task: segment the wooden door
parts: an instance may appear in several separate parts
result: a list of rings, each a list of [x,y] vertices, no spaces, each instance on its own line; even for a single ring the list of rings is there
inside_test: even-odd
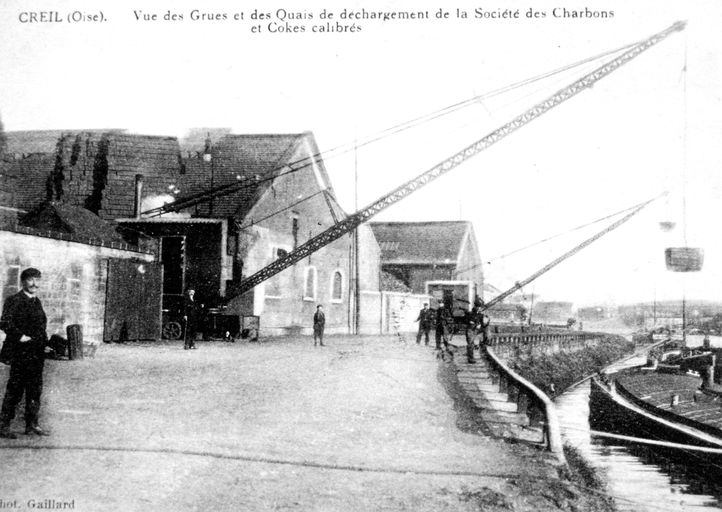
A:
[[[162,264],[110,258],[108,265],[108,275],[106,287],[106,301],[104,335],[104,341],[157,340],[161,338],[161,309],[163,274]]]

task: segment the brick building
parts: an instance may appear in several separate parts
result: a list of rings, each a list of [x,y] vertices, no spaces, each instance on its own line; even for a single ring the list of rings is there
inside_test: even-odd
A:
[[[252,135],[225,135],[184,160],[185,174],[179,183],[184,194],[195,194],[212,186],[237,185],[237,191],[196,206],[188,211],[195,218],[222,218],[228,221],[227,253],[232,255],[224,296],[230,313],[260,316],[264,333],[310,332],[312,316],[318,303],[325,305],[329,332],[349,332],[353,326],[354,278],[352,236],[346,236],[319,250],[304,260],[276,275],[242,296],[236,296],[234,289],[242,277],[249,276],[334,224],[345,215],[337,202],[324,164],[312,133]],[[379,249],[368,227],[362,225],[359,229],[359,285],[361,290],[379,290]]]
[[[317,303],[325,304],[329,332],[347,332],[352,329],[355,294],[352,236],[343,237],[240,297],[235,295],[235,286],[246,277],[337,222],[345,214],[338,205],[312,133],[234,136],[225,130],[214,131],[214,141],[186,140],[182,151],[176,138],[130,134],[114,130],[43,133],[41,153],[13,152],[3,165],[15,168],[15,174],[22,174],[20,165],[28,165],[34,155],[42,155],[42,162],[27,176],[34,186],[20,188],[18,179],[2,181],[7,206],[22,204],[27,209],[51,199],[60,204],[83,208],[120,227],[127,242],[136,245],[148,236],[160,242],[157,256],[165,268],[164,291],[164,309],[177,302],[188,284],[196,287],[202,300],[213,306],[225,305],[227,314],[260,316],[263,333],[310,332],[311,318]],[[379,248],[369,227],[359,227],[359,286],[361,291],[379,291]],[[181,212],[152,218],[142,217],[138,213],[180,197],[189,197],[223,185],[237,186],[235,191],[195,205]]]

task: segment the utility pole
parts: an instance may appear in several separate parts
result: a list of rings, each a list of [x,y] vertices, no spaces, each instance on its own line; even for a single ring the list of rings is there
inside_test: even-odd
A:
[[[353,231],[354,263],[354,283],[355,281],[354,291],[355,295],[354,300],[354,334],[359,334],[360,330],[360,301],[361,297],[360,288],[359,250],[359,226]],[[358,211],[359,207],[358,202],[358,166],[357,145],[355,139],[354,150],[354,210]]]

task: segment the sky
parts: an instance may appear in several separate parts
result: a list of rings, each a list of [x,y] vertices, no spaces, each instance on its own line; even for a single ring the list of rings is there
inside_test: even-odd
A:
[[[718,22],[722,17],[721,1],[499,1],[490,3],[375,0],[303,3],[146,1],[136,5],[107,1],[42,2],[35,19],[60,17],[61,23],[30,23],[29,2],[1,0],[0,13],[0,116],[6,130],[123,128],[136,133],[180,136],[193,127],[230,127],[234,133],[313,132],[322,151],[364,140],[389,128],[472,98],[478,99],[462,110],[324,161],[342,206],[350,213],[477,140],[593,68],[594,61],[497,95],[490,93],[644,39],[683,19],[688,25],[604,79],[376,217],[384,221],[471,220],[480,247],[486,280],[501,290],[510,287],[604,227],[600,222],[504,258],[499,256],[626,209],[669,190],[668,197],[657,200],[627,223],[524,288],[546,300],[570,300],[578,306],[681,298],[722,300],[721,160],[718,143],[722,138],[722,64]],[[706,259],[702,272],[681,274],[664,270],[664,247],[701,246]],[[428,12],[429,19],[404,20],[340,19],[343,11],[362,12]],[[564,9],[607,13],[607,17],[575,18],[553,16]],[[339,25],[356,31],[314,33],[313,28]],[[673,232],[661,232],[659,221],[676,221]],[[499,17],[507,10],[519,10],[519,18]],[[165,21],[166,13],[184,16],[182,20]],[[530,8],[546,17],[527,18]],[[325,7],[334,19],[319,19]],[[296,26],[304,32],[278,31]],[[251,19],[254,12],[269,18]]]

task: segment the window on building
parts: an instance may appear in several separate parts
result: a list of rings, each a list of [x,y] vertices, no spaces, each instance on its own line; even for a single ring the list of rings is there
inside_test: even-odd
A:
[[[78,265],[73,264],[71,267],[71,277],[67,278],[68,286],[68,299],[71,301],[79,301],[81,297],[81,286],[82,268]]]
[[[316,301],[317,281],[317,272],[315,267],[310,266],[305,269],[304,290],[304,300]]]
[[[332,280],[331,301],[338,303],[342,302],[343,298],[343,276],[340,270],[336,270],[333,274]]]
[[[283,297],[282,272],[273,276],[266,281],[265,288],[265,297],[270,298],[279,298]],[[288,252],[287,248],[273,246],[271,249],[271,255],[269,263],[270,263],[286,256]]]

